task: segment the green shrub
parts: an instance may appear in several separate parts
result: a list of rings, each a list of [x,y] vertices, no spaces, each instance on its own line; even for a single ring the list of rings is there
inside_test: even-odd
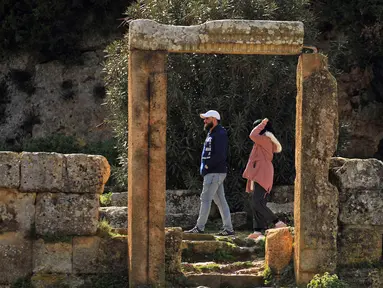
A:
[[[334,275],[330,275],[327,271],[325,274],[321,276],[318,274],[314,276],[314,277],[307,286],[307,288],[347,288],[348,286],[345,282],[339,279],[337,275],[333,274]]]
[[[100,204],[103,208],[104,207],[110,206],[111,202],[112,193],[110,191],[109,193],[105,193],[101,195],[100,196]]]
[[[316,25],[322,33],[324,40],[330,42],[330,47],[331,63],[337,68],[346,71],[351,67],[355,65],[363,67],[367,66],[379,58],[383,52],[383,22],[382,18],[383,12],[382,0],[353,0],[349,1],[331,0],[322,0],[320,1],[311,1],[312,8],[317,17]]]
[[[24,277],[26,278],[20,278],[15,281],[10,287],[13,288],[34,288],[31,281],[29,277]]]
[[[203,129],[203,123],[197,114],[210,109],[216,109],[221,113],[223,126],[227,128],[230,143],[229,154],[229,169],[225,188],[231,209],[237,211],[242,209],[245,183],[242,176],[252,144],[248,137],[253,121],[259,118],[267,117],[272,120],[277,136],[283,145],[283,152],[275,158],[275,184],[292,184],[295,178],[294,169],[296,73],[297,57],[281,56],[205,55],[189,54],[169,54],[167,67],[168,74],[167,147],[167,189],[199,189],[202,183],[199,173],[199,164],[202,145],[206,135]],[[186,25],[194,25],[217,19],[244,19],[299,20],[305,22],[307,42],[314,37],[316,32],[312,30],[313,16],[307,8],[308,1],[207,1],[194,0],[186,2],[181,0],[172,1],[172,6],[165,0],[156,1],[142,0],[129,7],[127,14],[129,19],[148,18],[165,24]],[[125,186],[127,179],[127,101],[128,57],[127,44],[123,40],[112,43],[107,49],[108,56],[105,65],[107,94],[106,101],[110,110],[109,120],[115,132],[121,168],[119,179]]]

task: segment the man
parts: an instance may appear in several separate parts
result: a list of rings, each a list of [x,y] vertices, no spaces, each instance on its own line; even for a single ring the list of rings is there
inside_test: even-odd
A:
[[[210,212],[211,202],[213,199],[219,209],[223,224],[223,230],[217,235],[224,236],[234,235],[229,207],[225,198],[223,183],[226,177],[227,171],[227,161],[228,139],[226,130],[220,125],[220,114],[214,110],[209,110],[208,112],[199,115],[204,121],[204,128],[208,133],[203,149],[201,159],[200,173],[203,177],[203,189],[200,198],[201,201],[199,215],[196,226],[192,229],[184,232],[187,233],[203,233]]]

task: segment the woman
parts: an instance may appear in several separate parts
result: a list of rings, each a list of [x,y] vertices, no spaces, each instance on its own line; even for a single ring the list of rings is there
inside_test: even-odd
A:
[[[252,203],[253,215],[256,221],[254,232],[247,237],[255,239],[261,236],[263,233],[271,223],[275,224],[275,228],[280,228],[288,226],[278,219],[275,215],[266,205],[267,201],[266,196],[272,190],[274,171],[272,161],[274,153],[280,153],[282,149],[281,145],[274,135],[274,132],[271,124],[267,118],[255,121],[253,126],[257,125],[251,132],[249,136],[254,143],[246,168],[242,177],[247,179],[246,192],[253,192],[252,199]]]

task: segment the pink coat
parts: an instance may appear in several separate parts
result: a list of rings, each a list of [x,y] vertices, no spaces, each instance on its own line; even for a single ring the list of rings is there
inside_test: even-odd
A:
[[[252,130],[249,136],[254,143],[252,150],[250,154],[246,168],[243,174],[243,178],[247,178],[246,192],[252,192],[251,187],[251,181],[257,182],[259,184],[265,189],[268,194],[271,190],[273,185],[274,170],[272,162],[274,153],[279,153],[281,150],[281,145],[271,132],[267,132],[262,135],[258,134],[265,128],[268,120],[264,120]]]

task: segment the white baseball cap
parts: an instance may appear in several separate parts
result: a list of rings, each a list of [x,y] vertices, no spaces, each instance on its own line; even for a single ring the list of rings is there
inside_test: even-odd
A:
[[[218,120],[220,120],[220,115],[217,111],[213,110],[210,110],[205,113],[203,114],[200,114],[200,117],[204,119],[204,118],[213,117],[217,119]]]

